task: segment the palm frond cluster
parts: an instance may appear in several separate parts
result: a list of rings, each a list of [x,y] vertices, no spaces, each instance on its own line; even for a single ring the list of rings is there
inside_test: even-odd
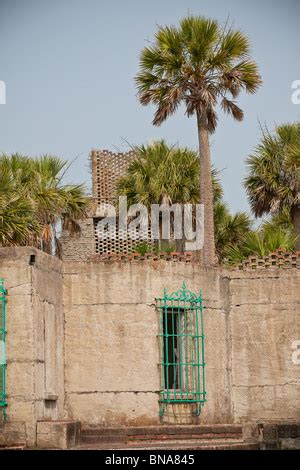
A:
[[[293,124],[285,124],[276,128],[275,134],[271,134],[268,130],[263,131],[262,139],[252,155],[248,157],[247,161],[248,169],[248,174],[245,180],[245,185],[251,207],[255,215],[259,217],[269,213],[274,214],[279,213],[286,207],[290,208],[300,203],[300,123]]]
[[[255,93],[261,84],[261,80],[257,65],[250,57],[250,42],[246,35],[238,29],[220,25],[217,20],[198,16],[188,16],[181,20],[178,27],[172,26],[159,27],[155,35],[153,44],[143,49],[140,58],[140,70],[136,77],[136,82],[141,103],[145,105],[152,103],[156,106],[156,110],[153,121],[153,125],[159,125],[177,110],[181,103],[185,106],[187,117],[197,113],[206,119],[206,128],[211,132],[215,131],[218,119],[216,105],[220,102],[223,111],[231,115],[237,120],[243,120],[243,110],[236,103],[236,99],[242,90],[251,93]]]
[[[256,217],[260,217],[266,214],[277,215],[288,214],[298,236],[296,244],[297,249],[300,249],[300,238],[299,234],[300,230],[300,122],[280,125],[276,128],[274,133],[271,133],[267,130],[263,130],[261,141],[253,153],[247,158],[248,173],[245,179],[245,186],[252,211]]]
[[[129,165],[125,175],[120,178],[117,187],[117,191],[119,195],[126,195],[129,204],[143,203],[148,209],[153,204],[162,204],[189,203],[194,204],[199,203],[200,196],[199,192],[200,180],[200,165],[198,153],[188,148],[181,148],[177,145],[169,146],[164,140],[160,140],[148,145],[135,146],[135,151],[136,157]],[[213,185],[215,198],[222,198],[222,188],[218,179],[216,170],[213,170]]]
[[[59,244],[57,234],[57,226],[60,222],[63,227],[73,231],[80,230],[76,220],[85,216],[88,202],[83,185],[62,185],[62,178],[67,168],[67,162],[57,157],[46,155],[39,158],[28,157],[17,154],[9,155],[2,154],[0,158],[0,246],[31,245],[36,246],[49,253],[59,250]]]

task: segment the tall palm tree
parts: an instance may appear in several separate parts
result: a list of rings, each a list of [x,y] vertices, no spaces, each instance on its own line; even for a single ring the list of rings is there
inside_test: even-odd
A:
[[[6,205],[2,207],[2,220],[0,217],[0,223],[3,233],[1,244],[9,244],[33,244],[51,254],[55,245],[57,252],[61,248],[56,232],[57,223],[61,223],[74,231],[80,229],[75,220],[85,216],[88,200],[84,193],[83,185],[62,185],[62,179],[67,168],[67,162],[53,156],[45,155],[39,158],[28,157],[17,154],[0,156],[0,197],[7,200]],[[19,221],[27,224],[27,232],[22,230],[21,225],[17,225]],[[4,230],[7,235],[5,239]],[[12,228],[15,223],[15,229]]]
[[[256,92],[261,83],[257,65],[250,58],[250,47],[248,37],[239,30],[220,26],[216,20],[199,17],[189,16],[181,20],[178,27],[160,27],[156,33],[153,45],[144,48],[140,57],[140,70],[136,77],[136,82],[140,101],[143,105],[154,104],[156,108],[153,124],[158,126],[170,116],[175,113],[180,104],[184,104],[188,118],[195,114],[197,121],[199,152],[201,163],[200,199],[204,206],[205,212],[204,243],[202,260],[204,265],[213,265],[215,261],[215,250],[213,208],[213,194],[209,137],[216,129],[218,119],[216,109],[219,101],[223,110],[240,122],[243,118],[243,110],[237,106],[235,100],[243,89],[251,94]]]
[[[261,141],[255,150],[253,154],[249,156],[247,160],[248,168],[248,174],[245,180],[245,185],[251,207],[256,217],[260,217],[265,214],[282,214],[286,211],[288,211],[297,235],[296,249],[300,250],[300,123],[279,125],[272,135],[268,130],[263,132]]]

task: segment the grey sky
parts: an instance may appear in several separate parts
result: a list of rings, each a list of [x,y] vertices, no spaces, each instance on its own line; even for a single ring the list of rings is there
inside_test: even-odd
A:
[[[250,36],[253,47],[253,56],[259,64],[265,84],[255,96],[241,96],[239,102],[245,111],[245,121],[236,124],[230,118],[221,114],[218,129],[212,140],[213,162],[221,171],[226,200],[234,210],[249,210],[242,183],[245,172],[245,158],[259,139],[259,121],[272,128],[276,123],[300,119],[300,105],[291,104],[291,85],[294,80],[300,80],[299,54],[300,34],[300,0],[184,0],[109,0],[0,0],[0,79],[7,83],[7,105],[0,105],[0,151],[35,155],[50,153],[69,159],[80,156],[70,171],[70,179],[89,183],[88,154],[91,148],[105,148],[124,151],[128,148],[126,141],[135,144],[163,137],[170,143],[175,142],[197,148],[196,120],[186,118],[182,109],[158,129],[151,125],[153,109],[142,107],[137,101],[133,78],[138,69],[138,55],[147,40],[151,40],[157,24],[176,24],[180,18],[188,13],[211,16],[224,22],[228,16],[239,27]]]

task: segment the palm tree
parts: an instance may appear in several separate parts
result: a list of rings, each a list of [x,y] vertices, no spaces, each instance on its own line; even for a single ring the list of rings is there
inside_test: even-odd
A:
[[[140,70],[136,77],[139,99],[142,105],[154,104],[156,108],[153,124],[158,126],[170,116],[175,113],[180,103],[185,105],[187,117],[196,115],[198,132],[199,152],[201,162],[200,199],[204,205],[205,211],[204,243],[202,260],[204,265],[213,265],[215,261],[215,249],[213,211],[213,188],[212,183],[209,135],[216,130],[217,122],[217,115],[216,108],[219,101],[223,110],[240,122],[243,118],[243,111],[237,105],[235,100],[243,89],[251,94],[256,92],[261,83],[261,80],[256,63],[250,59],[250,47],[248,37],[239,30],[220,26],[216,20],[199,17],[189,16],[180,21],[179,27],[160,27],[156,33],[154,44],[143,49],[140,58]]]
[[[280,227],[274,228],[274,226],[271,228],[262,227],[260,230],[247,232],[240,244],[234,245],[228,247],[226,255],[226,260],[231,264],[236,264],[251,255],[256,255],[259,257],[265,256],[272,252],[276,251],[278,249],[282,249],[287,251],[291,251],[295,248],[296,237],[292,231],[288,231]]]
[[[119,179],[117,186],[117,191],[119,195],[126,195],[129,204],[143,203],[149,210],[152,204],[162,204],[189,203],[196,204],[199,200],[199,160],[195,151],[185,148],[180,148],[177,146],[168,146],[165,141],[161,140],[148,145],[135,146],[134,150],[137,157],[130,162],[125,175]],[[218,191],[221,191],[218,183],[218,187]]]
[[[177,146],[169,146],[162,140],[149,145],[136,146],[135,149],[136,158],[129,164],[125,175],[121,177],[117,185],[117,194],[127,196],[127,200],[130,205],[134,204],[141,203],[150,209],[152,204],[182,204],[186,203],[195,204],[199,203],[199,190],[200,180],[199,159],[197,153],[187,148],[180,148]],[[216,170],[213,169],[212,175],[214,192],[214,196],[216,200],[220,200],[222,196],[222,188],[218,179]],[[183,249],[183,240],[177,242],[177,247],[181,252]]]
[[[39,224],[35,220],[32,206],[29,200],[21,194],[13,190],[14,179],[12,174],[7,167],[1,166],[0,177],[0,246],[26,245],[29,239],[38,235],[40,228]]]
[[[214,205],[214,220],[215,228],[216,250],[219,261],[222,262],[227,259],[228,251],[232,251],[232,247],[238,247],[242,244],[245,237],[250,232],[252,224],[249,215],[243,212],[238,212],[234,214],[231,214],[226,204],[222,201],[217,201]]]
[[[13,194],[3,194],[0,190],[0,246],[20,246],[28,244],[29,240],[34,241],[38,235],[40,230],[40,227],[38,223],[35,219],[31,204],[24,197]]]
[[[249,156],[247,160],[248,168],[248,174],[245,180],[245,185],[251,207],[256,217],[260,217],[265,214],[281,214],[287,211],[294,226],[297,236],[296,249],[300,250],[300,123],[286,124],[277,127],[273,135],[268,130],[263,132],[260,144],[256,148],[253,154]]]
[[[290,213],[291,212],[287,209],[289,208],[284,208],[281,213],[275,214],[273,214],[270,218],[269,216],[262,222],[261,227],[263,230],[267,230],[272,231],[272,230],[277,231],[277,229],[281,229],[290,233],[293,233],[295,237],[296,235],[295,230],[291,220]]]
[[[2,235],[1,244],[20,244],[35,245],[51,254],[55,245],[57,253],[60,249],[60,244],[56,232],[57,223],[61,223],[74,231],[78,231],[79,227],[75,220],[85,216],[88,203],[88,199],[84,194],[84,189],[82,185],[63,185],[61,181],[68,167],[66,162],[56,157],[45,155],[39,158],[28,157],[17,154],[0,156],[0,197],[7,202],[2,207],[2,217],[0,221]],[[27,231],[22,228],[27,223]]]

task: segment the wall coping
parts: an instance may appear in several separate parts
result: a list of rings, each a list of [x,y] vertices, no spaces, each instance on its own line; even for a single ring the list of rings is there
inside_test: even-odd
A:
[[[148,262],[152,264],[161,261],[176,263],[182,263],[195,265],[201,267],[201,262],[199,257],[195,257],[195,253],[191,252],[176,252],[168,253],[163,252],[159,253],[146,253],[144,256],[138,253],[126,254],[107,254],[103,255],[97,254],[90,255],[85,261],[77,261],[80,263],[135,263]],[[294,252],[287,252],[283,250],[278,250],[264,257],[252,256],[235,266],[217,265],[212,267],[212,269],[217,269],[233,271],[239,270],[246,271],[261,270],[300,269],[300,251]],[[62,261],[55,257],[43,252],[35,247],[0,247],[0,262],[4,260],[21,261],[25,257],[28,259],[32,254],[36,255],[36,261],[38,265],[45,264],[50,268],[57,270],[61,269],[63,265],[71,263],[77,263],[76,261]]]
[[[300,269],[300,251],[293,253],[282,250],[279,250],[261,258],[257,256],[252,256],[235,266],[215,266],[221,268],[225,268],[231,270],[245,270],[268,269],[291,269],[293,268]],[[195,257],[194,253],[190,252],[180,253],[182,252],[176,252],[168,253],[162,252],[157,254],[153,253],[146,253],[144,256],[138,253],[126,254],[104,254],[106,255],[95,254],[90,256],[87,261],[96,263],[99,262],[109,263],[118,262],[141,262],[148,261],[155,262],[163,260],[169,262],[181,262],[200,265],[201,263],[200,259]]]

